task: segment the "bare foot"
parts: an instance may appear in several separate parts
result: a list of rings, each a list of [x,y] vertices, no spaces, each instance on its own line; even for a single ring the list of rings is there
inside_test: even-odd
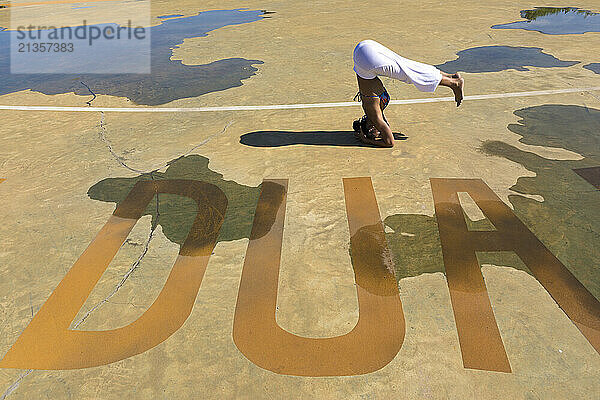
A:
[[[457,104],[457,107],[460,106],[464,96],[463,87],[464,89],[464,78],[461,77],[460,74],[456,73],[452,75],[452,77],[454,82],[452,83],[451,88],[453,91],[455,96],[455,100]]]

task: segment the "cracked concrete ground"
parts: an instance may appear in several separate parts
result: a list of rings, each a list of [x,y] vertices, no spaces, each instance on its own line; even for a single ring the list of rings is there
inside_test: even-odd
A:
[[[207,176],[226,193],[241,197],[232,207],[239,213],[215,248],[190,317],[171,338],[144,353],[105,366],[69,371],[32,371],[0,368],[0,390],[8,399],[59,398],[275,398],[378,398],[593,399],[600,390],[600,356],[515,255],[489,254],[480,261],[493,310],[512,369],[512,374],[464,369],[436,232],[430,177],[481,178],[598,299],[600,278],[597,272],[600,192],[568,169],[600,165],[598,93],[580,93],[467,101],[458,110],[450,103],[391,105],[385,112],[394,130],[409,137],[390,150],[348,146],[315,146],[251,147],[239,142],[242,135],[259,131],[350,131],[350,123],[362,113],[359,107],[198,113],[148,113],[0,111],[0,173],[1,237],[0,255],[0,357],[6,353],[112,213],[119,199],[87,195],[98,182],[118,183],[139,178],[142,172],[167,173],[167,164],[183,155],[195,157],[170,164],[174,178]],[[165,107],[283,104],[350,101],[357,88],[350,64],[353,46],[364,38],[376,39],[407,57],[438,65],[457,59],[457,52],[483,46],[536,47],[560,60],[581,61],[573,66],[465,74],[467,95],[598,86],[598,75],[582,66],[599,62],[595,51],[600,33],[552,36],[520,30],[491,30],[490,26],[519,20],[519,11],[537,5],[503,0],[490,7],[474,1],[458,1],[465,22],[458,25],[448,7],[429,0],[416,6],[398,0],[359,4],[354,2],[206,1],[153,1],[152,24],[160,23],[156,16],[245,7],[275,12],[259,23],[220,28],[203,37],[185,39],[171,57],[191,66],[234,57],[265,62],[242,86],[167,103]],[[279,282],[277,322],[289,332],[309,337],[328,337],[348,333],[359,317],[351,263],[342,178],[370,176],[395,260],[407,332],[402,348],[390,364],[368,375],[345,377],[297,377],[274,374],[253,364],[234,346],[232,328],[238,289],[259,184],[266,178],[290,179]],[[110,295],[110,299],[86,318],[80,330],[114,329],[135,321],[153,302],[166,281],[180,245],[174,225],[188,221],[188,205],[161,195],[161,219],[172,218],[171,225],[157,223],[152,212],[141,218],[75,318],[74,324]],[[50,96],[25,90],[0,96],[1,105],[85,106],[90,97],[69,93]],[[444,91],[426,95],[400,82],[384,82],[394,100],[450,95]],[[126,98],[98,95],[91,107],[132,107]],[[51,9],[63,23],[77,23],[71,6]],[[565,126],[552,123],[543,112],[550,104],[564,116]],[[569,5],[600,12],[592,0]],[[49,12],[47,6],[31,7],[31,18]],[[8,13],[0,9],[0,26],[8,26]],[[564,6],[553,0],[543,5]],[[125,276],[127,281],[111,296]]]

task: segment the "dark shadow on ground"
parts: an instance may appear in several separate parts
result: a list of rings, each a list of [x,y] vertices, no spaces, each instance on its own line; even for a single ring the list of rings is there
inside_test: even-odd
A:
[[[589,63],[591,64],[584,65],[583,68],[587,69],[597,74],[600,74],[600,63]]]
[[[222,175],[208,168],[209,159],[199,155],[192,155],[171,161],[165,173],[153,173],[153,179],[184,179],[203,181],[219,187],[225,194],[228,200],[226,215],[217,241],[229,241],[249,237],[260,190],[260,187],[253,187],[241,185],[233,181],[224,180]],[[151,215],[153,224],[161,225],[163,233],[171,242],[182,245],[185,240],[197,214],[197,204],[192,200],[182,196],[167,194],[159,194],[159,208],[160,216],[157,220],[156,199],[151,201],[143,215]],[[107,178],[93,185],[88,191],[88,195],[91,199],[118,204],[123,201],[137,181],[152,179],[151,175],[141,175],[134,178]]]
[[[527,144],[561,148],[573,151],[583,156],[582,160],[566,161],[547,159],[499,141],[487,141],[482,146],[482,150],[488,154],[505,158],[520,164],[527,169],[536,173],[536,177],[521,177],[511,189],[515,192],[542,196],[545,200],[541,202],[521,196],[508,196],[517,215],[536,235],[596,297],[600,298],[600,279],[597,268],[600,257],[600,249],[597,245],[600,241],[600,192],[584,179],[575,173],[572,169],[600,166],[600,110],[574,105],[542,105],[518,110],[514,113],[521,118],[518,124],[509,125],[510,130],[522,136],[520,141]]]
[[[560,67],[568,67],[579,63],[579,61],[562,61],[551,55],[543,52],[541,48],[529,47],[489,46],[484,46],[463,50],[456,53],[459,57],[455,60],[435,66],[446,73],[455,73],[459,71],[472,73],[495,72],[512,69],[520,71],[526,71],[530,70],[526,66],[543,68]]]
[[[362,143],[354,136],[354,132],[350,131],[303,131],[299,132],[289,131],[257,131],[242,135],[240,139],[240,143],[248,146],[257,147],[278,147],[294,145],[311,145],[334,146],[369,146]],[[406,140],[408,137],[400,133],[394,133],[395,140]]]
[[[493,29],[521,29],[540,32],[546,34],[582,34],[588,32],[600,32],[600,13],[596,13],[589,10],[584,10],[572,7],[557,8],[553,7],[536,7],[532,10],[522,10],[520,13],[521,17],[528,20],[492,26]]]
[[[600,191],[573,171],[573,169],[600,166],[600,110],[574,105],[544,105],[521,109],[514,112],[520,119],[518,123],[508,125],[509,130],[522,136],[520,141],[525,144],[568,149],[583,156],[582,160],[566,161],[547,159],[500,141],[486,141],[480,149],[491,156],[502,157],[520,164],[528,170],[536,173],[536,177],[521,177],[511,189],[515,192],[527,195],[542,195],[544,202],[517,195],[508,196],[515,213],[544,244],[596,297],[600,298],[600,280],[597,267],[600,256],[600,199]],[[396,265],[397,279],[428,273],[444,271],[439,235],[435,217],[421,215],[400,214],[387,217],[383,222],[395,232],[386,234]],[[477,253],[480,263],[515,267],[529,272],[514,253],[503,252],[491,253]],[[469,230],[478,230],[486,224],[486,220],[474,222],[465,217]]]
[[[436,217],[414,214],[398,214],[387,217],[383,223],[394,232],[386,233],[386,238],[394,260],[396,279],[400,280],[404,278],[418,276],[425,273],[445,272],[441,245]],[[487,252],[476,254],[480,264],[487,264],[508,266],[531,273],[515,255],[504,252]],[[464,216],[468,229],[474,231],[487,231],[490,223],[487,219],[472,222],[465,213]]]
[[[91,96],[89,91],[81,82],[85,83],[95,93],[129,98],[133,103],[153,106],[164,104],[178,99],[194,97],[213,92],[224,90],[242,85],[242,81],[254,75],[257,69],[253,66],[264,62],[257,60],[249,60],[242,58],[228,58],[201,65],[185,65],[180,60],[171,60],[173,49],[182,44],[185,38],[202,37],[207,36],[209,32],[226,26],[243,24],[262,20],[263,11],[231,10],[216,10],[203,12],[187,17],[173,17],[162,20],[160,24],[150,28],[151,44],[150,62],[151,66],[151,74],[124,73],[112,74],[19,74],[10,72],[10,31],[0,29],[0,95],[28,89],[50,95],[73,92],[78,95]],[[110,54],[98,54],[97,57],[110,57]]]
[[[576,173],[588,182],[595,187],[600,190],[600,165],[595,167],[579,168],[572,169]]]

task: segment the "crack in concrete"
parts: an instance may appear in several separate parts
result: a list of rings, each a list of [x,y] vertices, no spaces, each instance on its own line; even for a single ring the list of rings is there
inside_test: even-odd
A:
[[[123,158],[116,154],[114,150],[110,141],[106,137],[105,113],[102,111],[100,111],[101,115],[99,136],[102,141],[106,146],[110,153],[120,165],[129,170],[136,173],[146,174],[150,172],[138,170],[128,166],[123,160]]]
[[[114,302],[113,300],[112,304],[119,305],[126,305],[143,310],[147,310],[148,308],[148,306],[142,305],[137,305],[130,301],[128,302]]]
[[[189,155],[194,151],[203,145],[207,143],[217,136],[218,136],[224,133],[228,128],[228,127],[232,125],[234,121],[232,120],[227,123],[221,131],[214,134],[202,141],[185,153],[176,158],[175,160],[185,157]],[[169,165],[172,161],[168,162],[170,163],[165,164],[165,167]]]
[[[121,280],[109,294],[85,313],[73,326],[73,329],[77,329],[93,312],[101,307],[109,301],[121,288],[140,265],[147,253],[155,231],[159,223],[160,215],[160,208],[159,195],[157,192],[156,197],[156,217],[153,221],[149,235],[145,243],[144,249],[138,258],[131,266],[127,272],[123,276]],[[151,179],[154,180],[154,173],[161,169],[168,167],[170,162],[163,165],[150,171],[143,171],[135,169],[127,165],[115,152],[110,142],[106,137],[105,113],[101,111],[100,129],[99,134],[101,139],[105,144],[112,155],[123,167],[133,172],[144,174],[149,174]],[[210,136],[185,153],[175,159],[179,159],[188,155],[201,146],[207,143],[215,137],[224,133],[234,121],[229,121],[221,131]]]
[[[581,91],[593,97],[597,100],[600,101],[600,97],[596,95],[591,91],[584,88]],[[568,81],[559,77],[559,80],[574,88],[576,87]],[[587,106],[586,107],[587,109]]]
[[[93,312],[109,301],[120,289],[125,284],[128,279],[139,266],[147,253],[160,217],[159,204],[159,195],[155,195],[156,201],[156,219],[152,224],[150,233],[142,253],[123,276],[121,280],[116,286],[111,293],[85,313],[83,317],[74,324],[73,329],[75,329],[85,321],[90,315]],[[18,377],[6,390],[0,398],[0,400],[4,400],[13,392],[18,388],[22,380],[34,371],[30,369]],[[33,320],[34,312],[33,307],[31,304],[31,295],[30,297],[30,301],[32,317]],[[152,171],[150,174],[151,179],[155,180]]]
[[[4,400],[13,392],[18,388],[22,380],[33,372],[33,370],[29,369],[22,374],[7,388],[0,398],[0,400]],[[35,312],[34,307],[32,303],[32,297],[30,292],[29,299],[31,316],[30,323],[34,316],[35,316]],[[57,215],[54,212],[51,207],[47,207],[48,212],[53,216],[53,221],[57,221],[58,219]],[[33,196],[38,203],[44,203],[34,194]],[[54,241],[52,238],[55,248],[58,248],[58,245]]]
[[[156,199],[156,217],[153,221],[149,235],[145,243],[144,248],[137,260],[133,263],[129,269],[123,276],[120,281],[115,287],[112,292],[86,312],[81,319],[76,322],[73,326],[73,329],[77,329],[90,315],[90,314],[104,305],[116,294],[140,265],[147,253],[151,242],[154,236],[154,233],[159,223],[160,215],[160,204],[158,192],[155,197]],[[149,173],[151,180],[154,180],[153,172]],[[125,241],[121,247],[123,247],[126,243]]]
[[[120,165],[132,172],[140,174],[151,174],[167,167],[174,161],[187,156],[200,147],[206,144],[216,137],[225,133],[226,131],[234,122],[233,120],[228,122],[221,131],[213,134],[193,147],[187,152],[173,158],[169,162],[156,166],[148,171],[139,170],[131,167],[125,163],[123,157],[117,155],[112,146],[111,142],[107,139],[106,134],[107,132],[105,120],[105,115],[104,111],[100,111],[101,115],[100,124],[100,129],[99,134],[100,138],[106,146],[110,153]]]
[[[21,381],[31,373],[34,371],[30,369],[24,373],[19,376],[6,390],[2,395],[0,398],[0,400],[4,400],[13,392],[19,387]]]
[[[107,295],[106,297],[96,304],[83,315],[82,318],[73,325],[73,329],[77,329],[90,315],[90,314],[104,305],[117,293],[139,266],[146,255],[149,249],[150,244],[153,238],[160,217],[159,210],[159,197],[157,193],[156,197],[156,207],[157,217],[151,227],[151,230],[148,238],[145,244],[144,249],[136,261],[131,266],[127,272],[123,276],[120,281],[115,287],[112,292]],[[154,180],[153,176],[150,177]]]
[[[600,102],[600,97],[596,95],[590,91],[586,91],[584,92],[590,95]]]
[[[137,270],[148,251],[160,218],[159,201],[159,194],[156,195],[156,219],[153,221],[149,235],[144,245],[144,249],[138,258],[123,276],[120,281],[115,287],[104,299],[97,303],[91,308],[73,325],[73,329],[77,329],[89,317],[91,313],[98,309],[108,302],[121,288],[133,273]],[[135,173],[150,175],[150,179],[154,180],[154,173],[164,168],[168,167],[171,161],[149,171],[138,170],[129,166],[124,162],[122,157],[118,156],[114,150],[111,143],[106,137],[107,132],[106,128],[104,111],[100,111],[101,115],[99,137],[106,146],[109,152],[121,166]],[[227,128],[235,121],[229,121],[220,132],[215,133],[202,141],[183,154],[175,158],[175,160],[188,156],[194,151],[214,138],[226,132]],[[34,371],[30,369],[19,376],[6,390],[0,398],[0,400],[4,400],[19,387],[22,380]],[[83,82],[80,82],[95,96],[87,103],[90,107],[96,96],[90,88]],[[128,242],[124,242],[124,245]]]
[[[87,105],[91,107],[92,105],[91,103],[95,100],[97,96],[96,95],[87,84],[82,81],[80,81],[81,84],[87,88],[89,92],[93,95],[93,98],[87,101],[86,102]]]

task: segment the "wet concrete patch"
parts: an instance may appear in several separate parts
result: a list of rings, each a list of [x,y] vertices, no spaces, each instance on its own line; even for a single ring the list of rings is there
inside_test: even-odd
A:
[[[562,261],[593,295],[600,298],[600,282],[595,267],[600,256],[597,246],[590,246],[589,243],[600,243],[600,192],[593,184],[600,162],[600,110],[573,105],[544,105],[517,110],[513,113],[522,119],[518,123],[507,126],[509,130],[522,136],[521,142],[530,145],[562,148],[581,154],[584,159],[572,161],[547,159],[500,141],[486,141],[480,149],[487,154],[504,158],[520,164],[527,169],[536,173],[536,177],[521,177],[511,189],[516,194],[509,197],[515,213],[549,250]],[[393,256],[398,280],[427,273],[445,272],[441,244],[436,216],[412,214],[396,214],[385,218],[386,238]],[[513,252],[481,252],[476,254],[480,264],[507,266],[532,274]],[[471,221],[465,213],[464,217],[469,231],[481,231],[492,230],[488,219]],[[540,195],[544,198],[543,203],[517,194]],[[581,179],[580,174],[585,174],[588,179]]]
[[[181,179],[202,181],[216,186],[224,192],[228,201],[226,214],[217,241],[229,241],[249,237],[251,230],[254,214],[258,200],[260,188],[241,185],[233,181],[224,180],[222,175],[209,169],[208,165],[209,159],[199,155],[191,155],[171,161],[169,166],[164,173],[157,172],[132,178],[107,178],[93,185],[88,191],[88,195],[91,199],[113,203],[120,204],[138,181],[145,180],[158,180]],[[197,205],[193,200],[181,196],[166,194],[160,194],[157,208],[155,200],[151,201],[143,215],[152,215],[152,225],[161,225],[164,234],[172,243],[183,244],[198,213]]]
[[[528,20],[492,26],[493,29],[521,29],[535,31],[547,34],[555,35],[560,34],[582,34],[588,32],[600,32],[600,13],[596,13],[589,10],[584,10],[572,7],[557,8],[553,7],[536,7],[532,10],[521,10],[521,17]]]
[[[149,105],[161,105],[178,99],[193,97],[242,85],[242,80],[250,78],[258,70],[253,66],[263,63],[259,60],[249,60],[242,58],[233,58],[218,60],[208,64],[198,65],[185,65],[179,60],[171,60],[172,49],[182,44],[184,38],[203,37],[209,32],[227,26],[249,23],[263,19],[263,11],[227,10],[202,12],[194,16],[165,18],[159,25],[150,28],[151,42],[151,74],[10,74],[10,35],[8,30],[0,30],[0,95],[28,89],[50,95],[72,92],[79,95],[89,95],[89,91],[81,82],[87,84],[94,93],[125,97],[138,104]]]
[[[572,170],[588,182],[595,187],[600,190],[600,165],[599,167],[579,168]]]
[[[394,261],[396,279],[400,280],[409,277],[414,277],[426,273],[445,272],[440,238],[436,216],[431,217],[426,215],[412,214],[397,214],[386,217],[384,223],[387,228],[386,238]],[[476,254],[480,264],[486,264],[508,266],[530,273],[523,263],[513,254],[505,252],[482,252]],[[490,224],[488,219],[473,221],[469,219],[467,215],[463,215],[470,231],[487,231]]]
[[[568,67],[579,63],[579,61],[563,61],[549,54],[543,52],[542,48],[530,47],[490,46],[483,46],[462,50],[457,53],[458,59],[446,62],[435,66],[446,73],[455,73],[459,71],[472,73],[491,72],[496,72],[513,69],[520,71],[526,71],[530,70],[525,66],[542,68],[563,67]]]
[[[600,74],[600,63],[592,63],[590,64],[584,65],[583,68],[587,69],[597,74]]]
[[[489,155],[502,157],[520,164],[527,169],[536,173],[536,177],[521,177],[511,189],[516,192],[528,195],[541,195],[544,199],[543,203],[523,196],[508,196],[516,214],[529,228],[570,270],[596,297],[600,297],[600,283],[595,266],[600,255],[597,246],[590,246],[589,243],[600,243],[600,192],[585,180],[581,178],[572,170],[600,166],[600,110],[574,105],[543,105],[518,110],[514,113],[521,118],[518,124],[512,124],[507,128],[523,137],[519,140],[526,144],[567,149],[583,156],[581,160],[571,161],[547,159],[500,141],[487,141],[482,146],[482,150]]]

